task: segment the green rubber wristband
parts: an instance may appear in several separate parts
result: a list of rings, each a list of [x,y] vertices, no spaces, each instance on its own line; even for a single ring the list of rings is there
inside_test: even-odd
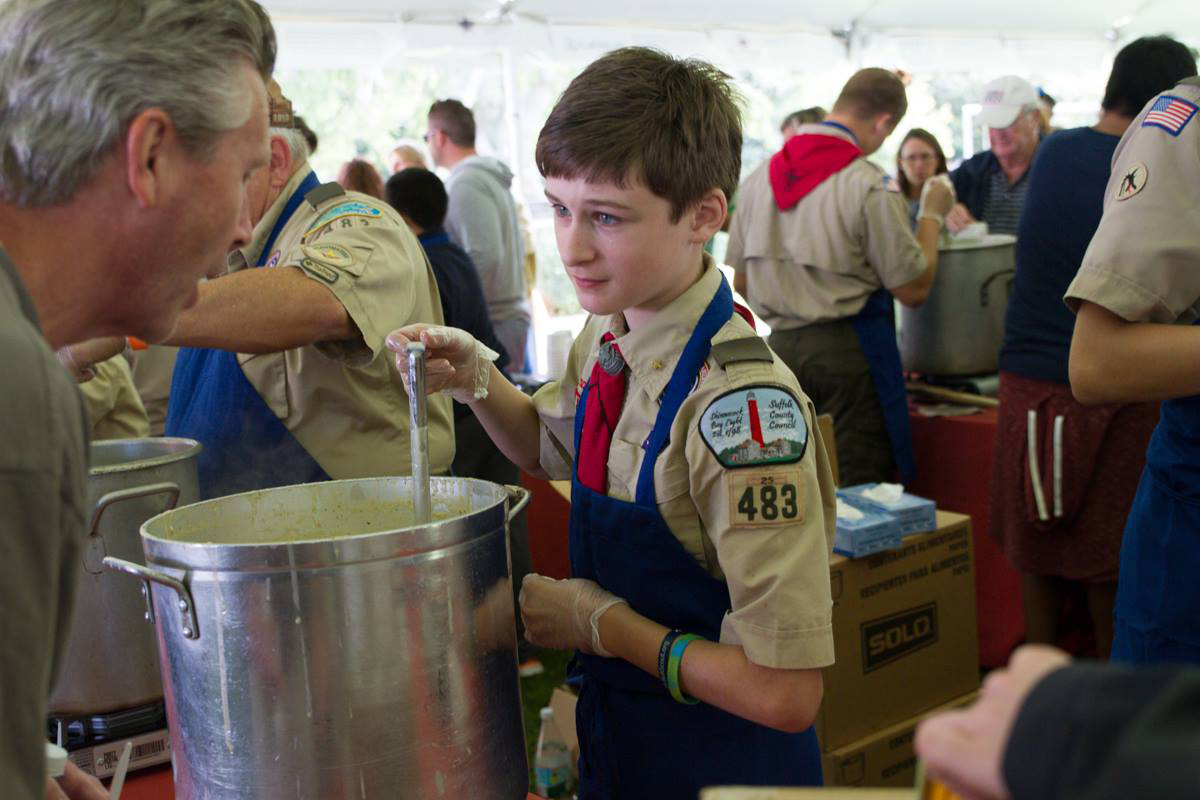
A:
[[[667,666],[667,688],[673,699],[677,702],[690,705],[699,703],[699,700],[686,695],[681,690],[679,682],[679,673],[682,656],[688,645],[692,642],[704,638],[694,634],[682,634],[672,643]]]

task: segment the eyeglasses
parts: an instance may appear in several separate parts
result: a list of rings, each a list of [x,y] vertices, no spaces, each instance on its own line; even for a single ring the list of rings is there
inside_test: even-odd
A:
[[[912,154],[900,158],[902,162],[911,164],[935,160],[936,156],[934,154],[926,153],[922,153],[920,154]]]

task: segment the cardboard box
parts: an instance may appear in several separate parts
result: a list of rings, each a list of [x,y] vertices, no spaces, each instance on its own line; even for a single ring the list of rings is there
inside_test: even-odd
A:
[[[970,520],[964,515],[938,511],[938,530],[905,538],[898,549],[852,560],[835,555],[830,564],[836,663],[824,670],[824,697],[816,728],[824,752],[830,752],[979,688],[978,640]]]
[[[837,490],[838,499],[861,513],[861,519],[851,519],[841,515],[840,510],[836,522],[836,530],[833,548],[834,553],[849,558],[857,558],[900,547],[902,540],[901,524],[892,514],[863,505],[856,496],[847,494],[842,490]]]
[[[905,492],[895,503],[882,503],[863,494],[879,484],[868,483],[844,488],[838,493],[853,501],[855,507],[891,514],[899,522],[902,536],[932,531],[936,528],[936,507],[934,501]]]
[[[916,779],[916,758],[913,741],[917,724],[927,716],[971,704],[978,697],[978,691],[972,693],[881,730],[865,738],[849,744],[823,756],[822,763],[826,786],[913,787]]]

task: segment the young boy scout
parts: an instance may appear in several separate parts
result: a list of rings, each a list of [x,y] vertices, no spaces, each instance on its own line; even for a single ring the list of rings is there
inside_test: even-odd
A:
[[[1192,77],[1153,99],[1130,124],[1115,152],[1101,221],[1065,300],[1078,309],[1070,355],[1070,378],[1075,397],[1089,404],[1163,400],[1160,418],[1146,453],[1146,465],[1123,533],[1111,659],[1128,662],[1200,661],[1200,427],[1200,373],[1195,369],[1200,352],[1200,328],[1195,325],[1200,309],[1200,239],[1195,200],[1200,177],[1200,78]]]
[[[493,355],[461,330],[415,325],[393,332],[388,345],[399,353],[418,336],[428,349],[427,384],[468,403],[493,438],[513,461],[533,472],[572,480],[570,548],[574,578],[562,582],[531,575],[524,580],[522,608],[528,639],[545,646],[576,649],[582,683],[577,716],[582,798],[695,798],[704,785],[820,784],[819,752],[811,726],[822,696],[820,668],[833,662],[828,558],[833,530],[833,486],[825,450],[813,427],[814,410],[794,379],[734,309],[730,289],[702,246],[723,225],[740,170],[740,115],[727,76],[703,62],[678,60],[653,50],[630,48],[612,52],[587,67],[569,86],[541,131],[536,156],[555,217],[559,251],[582,306],[592,314],[571,350],[566,374],[528,399],[487,362]]]

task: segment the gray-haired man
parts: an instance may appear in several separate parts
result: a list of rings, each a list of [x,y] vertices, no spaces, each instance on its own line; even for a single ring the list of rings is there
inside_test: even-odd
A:
[[[245,197],[245,180],[268,159],[266,80],[274,69],[275,35],[263,8],[249,0],[10,0],[0,6],[0,344],[0,605],[5,611],[0,625],[0,715],[7,729],[0,739],[0,780],[6,800],[49,797],[104,798],[103,787],[72,769],[61,785],[46,781],[44,759],[46,705],[69,625],[85,524],[86,435],[81,401],[73,381],[56,360],[51,349],[98,336],[132,334],[155,342],[170,334],[179,312],[195,300],[197,280],[223,262],[230,243],[249,239],[251,228]]]
[[[1027,177],[1040,137],[1042,119],[1036,90],[1029,82],[1014,74],[997,79],[985,85],[979,121],[988,128],[990,148],[963,162],[950,176],[959,201],[946,218],[946,226],[952,232],[957,232],[976,220],[986,222],[991,233],[1016,234],[1028,184]]]

